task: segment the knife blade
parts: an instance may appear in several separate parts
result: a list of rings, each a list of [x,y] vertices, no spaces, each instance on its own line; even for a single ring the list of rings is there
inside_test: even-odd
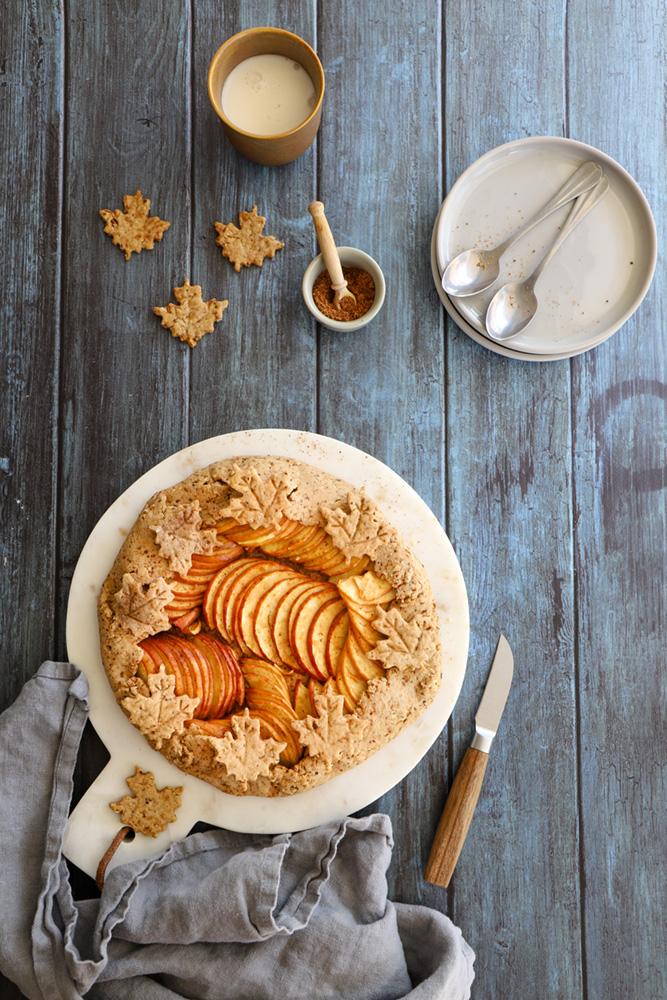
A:
[[[509,693],[513,677],[513,655],[507,639],[501,633],[496,649],[494,658],[483,694],[475,718],[476,734],[471,746],[488,754],[498,728]]]
[[[425,871],[425,880],[446,888],[449,884],[465,841],[479,796],[488,760],[488,755],[505,707],[513,678],[513,655],[507,639],[501,633],[486,684],[475,719],[475,737],[464,755],[451,787],[435,836]]]

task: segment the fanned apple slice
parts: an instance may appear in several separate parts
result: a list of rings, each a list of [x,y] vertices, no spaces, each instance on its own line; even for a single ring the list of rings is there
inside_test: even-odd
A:
[[[193,638],[193,645],[197,648],[208,663],[211,676],[211,691],[210,700],[206,711],[197,712],[201,718],[217,718],[226,714],[232,706],[235,686],[231,678],[229,669],[222,645],[219,641],[208,635],[203,635]]]
[[[337,573],[332,572],[329,574],[333,583],[335,578],[335,582],[339,582],[352,576],[359,575],[365,571],[370,564],[370,559],[366,556],[353,557],[349,565],[343,570]]]
[[[308,684],[308,695],[310,703],[310,712],[308,713],[314,717],[317,717],[318,713],[315,695],[324,691],[327,690],[328,686],[333,681],[328,681],[326,685],[322,685],[312,678],[311,679]]]
[[[196,673],[191,659],[183,655],[179,644],[172,639],[166,634],[150,637],[151,644],[163,657],[163,662],[168,672],[173,673],[175,677],[175,691],[177,695],[184,694],[190,697],[202,699],[203,695],[200,679]]]
[[[260,689],[274,693],[286,703],[290,703],[290,697],[289,688],[285,674],[281,668],[274,664],[261,660],[247,658],[242,661],[241,666],[248,690],[248,695],[252,691]]]
[[[271,541],[275,536],[277,529],[271,526],[254,529],[248,526],[240,523],[224,531],[227,538],[232,540],[245,548],[261,548],[266,543]]]
[[[299,719],[303,719],[310,715],[314,714],[314,709],[307,685],[303,681],[299,680],[295,684],[293,696],[294,702],[294,707],[296,714]]]
[[[203,613],[204,619],[208,627],[212,629],[216,627],[215,613],[218,596],[221,589],[229,577],[241,571],[243,564],[247,561],[244,559],[239,559],[220,570],[211,580],[205,593],[202,609]]]
[[[255,577],[245,587],[237,602],[236,615],[234,625],[234,633],[243,652],[249,656],[262,656],[262,651],[255,638],[254,626],[257,616],[257,610],[261,600],[277,583],[292,578],[293,574],[289,568],[285,568],[277,563],[272,563],[273,569],[267,569],[265,574]]]
[[[318,525],[305,525],[298,522],[294,522],[297,526],[293,532],[275,540],[271,545],[271,551],[273,555],[290,559],[292,561],[299,562],[300,553],[311,544],[317,536],[318,529]]]
[[[347,614],[340,617],[336,622],[332,628],[327,639],[326,656],[327,669],[330,676],[335,677],[337,676],[338,665],[339,659],[348,637],[349,631],[349,615]]]
[[[289,549],[290,540],[294,538],[302,526],[298,522],[287,519],[285,519],[275,531],[273,538],[265,542],[262,547],[264,552],[278,557]]]
[[[256,609],[256,615],[253,625],[253,638],[261,657],[272,662],[280,662],[280,654],[276,646],[274,638],[274,624],[277,611],[283,598],[292,590],[304,582],[303,576],[295,571],[291,571],[285,580],[274,584],[272,588],[261,597]]]
[[[389,603],[395,596],[395,592],[388,582],[372,571],[368,571],[363,574],[346,578],[338,583],[338,588],[344,600],[364,617],[372,615],[377,606]]]
[[[355,634],[351,631],[346,644],[346,652],[349,659],[350,668],[362,681],[366,681],[384,676],[385,671],[379,664],[367,657],[365,652],[359,643]]]
[[[205,720],[187,720],[185,724],[187,728],[191,728],[202,732],[203,734],[219,738],[232,731],[232,726],[231,717],[226,718]]]
[[[301,756],[301,749],[295,734],[288,731],[288,727],[283,725],[272,716],[260,709],[250,709],[250,715],[260,720],[260,732],[263,738],[270,738],[287,745],[280,755],[280,762],[287,766],[296,764]]]
[[[278,660],[301,673],[302,669],[292,651],[289,639],[289,620],[292,609],[297,600],[304,594],[310,592],[312,588],[319,585],[309,578],[305,578],[281,597],[272,618],[273,640],[278,653]]]
[[[381,638],[381,636],[366,617],[360,614],[356,607],[350,608],[350,626],[359,644],[366,652],[371,648],[376,645]],[[373,620],[377,617],[377,606],[375,606]]]
[[[313,656],[312,643],[312,626],[319,617],[332,607],[345,608],[344,604],[340,600],[336,590],[325,583],[320,591],[315,591],[307,597],[300,600],[294,608],[290,618],[290,644],[294,654],[303,668],[318,680],[325,681],[329,675],[326,666],[326,658],[320,662]]]
[[[330,633],[336,626],[341,619],[346,618],[348,613],[344,602],[335,596],[330,602],[321,606],[319,610],[313,617],[308,631],[307,642],[307,648],[309,660],[313,668],[310,672],[320,679],[325,680],[331,675],[327,659],[327,651]]]
[[[311,664],[307,646],[309,629],[314,615],[326,604],[337,599],[337,591],[328,584],[310,580],[311,586],[300,595],[292,606],[288,621],[288,640],[291,651],[301,670],[312,674],[319,680],[325,680],[327,676],[320,676],[316,669],[312,669],[315,665]]]
[[[345,707],[349,712],[353,712],[356,707],[357,703],[364,693],[366,688],[365,683],[359,679],[353,671],[351,671],[346,649],[344,649],[339,661],[339,666],[336,679],[337,687],[344,699]]]
[[[237,610],[241,596],[248,584],[256,578],[262,577],[275,568],[276,564],[266,559],[249,559],[249,564],[242,573],[233,579],[220,595],[217,607],[222,607],[224,618],[224,629],[230,640],[239,643],[239,637],[236,631]]]

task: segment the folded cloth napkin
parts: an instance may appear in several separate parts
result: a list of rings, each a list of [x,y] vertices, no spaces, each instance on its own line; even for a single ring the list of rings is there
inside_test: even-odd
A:
[[[81,735],[88,714],[86,678],[71,664],[46,662],[0,720],[0,970],[30,998],[68,1000],[85,995],[100,1000],[173,1000],[177,998],[315,1000],[388,1000],[405,996],[417,1000],[463,1000],[470,996],[474,954],[450,919],[430,908],[389,902],[385,874],[392,855],[391,821],[384,815],[347,819],[294,835],[247,836],[220,830],[188,836],[156,859],[121,865],[108,875],[101,898],[74,902],[61,846],[72,794],[72,778]]]

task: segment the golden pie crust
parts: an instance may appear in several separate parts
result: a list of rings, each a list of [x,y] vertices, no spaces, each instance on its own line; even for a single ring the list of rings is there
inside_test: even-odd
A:
[[[103,665],[120,706],[152,746],[180,768],[231,794],[290,795],[319,784],[363,761],[399,733],[431,703],[440,684],[442,656],[434,598],[424,569],[365,493],[303,462],[257,455],[214,463],[151,498],[126,538],[98,598]]]

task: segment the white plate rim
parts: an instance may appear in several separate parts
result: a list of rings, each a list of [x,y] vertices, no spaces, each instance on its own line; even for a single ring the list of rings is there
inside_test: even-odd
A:
[[[383,463],[360,450],[335,439],[303,431],[271,428],[234,432],[201,441],[164,459],[127,488],[98,520],[82,550],[73,575],[67,611],[66,638],[69,658],[87,674],[90,690],[90,720],[113,757],[122,738],[124,751],[140,765],[153,770],[161,783],[176,778],[192,796],[184,812],[190,819],[190,827],[197,819],[247,833],[290,832],[341,817],[362,808],[384,795],[416,766],[440,734],[450,716],[462,686],[468,654],[469,620],[467,593],[459,564],[447,535],[430,508],[400,476]],[[149,746],[116,703],[101,662],[96,615],[96,594],[92,579],[100,586],[110,567],[109,559],[101,558],[102,541],[113,529],[115,542],[112,551],[118,552],[117,521],[129,529],[150,495],[217,459],[256,454],[283,455],[313,464],[365,488],[381,507],[391,507],[394,522],[398,503],[423,540],[405,539],[423,563],[422,551],[440,553],[441,578],[432,579],[444,640],[443,682],[435,700],[419,718],[365,762],[319,786],[294,796],[270,798],[230,796],[179,770]],[[90,870],[93,848],[82,844],[77,828],[91,815],[84,798],[72,815],[66,841],[66,855],[86,870]],[[124,849],[124,860],[153,855],[184,833],[170,827],[156,842],[142,844],[147,838],[138,837]],[[443,622],[443,592],[449,604]],[[111,823],[116,817],[107,809]]]
[[[652,283],[657,261],[657,230],[650,204],[639,184],[626,169],[611,156],[596,147],[578,140],[562,136],[537,135],[520,138],[498,145],[479,157],[460,174],[443,201],[436,220],[433,244],[436,256],[436,270],[440,270],[441,262],[438,250],[438,230],[442,222],[448,201],[453,200],[459,190],[485,162],[498,154],[538,142],[575,148],[588,157],[592,154],[618,171],[634,191],[645,213],[650,237],[650,264],[643,282],[632,304],[616,323],[587,340],[584,346],[573,351],[560,354],[546,352],[538,354],[517,351],[510,348],[497,351],[497,345],[474,327],[456,310],[455,314],[445,305],[455,321],[467,334],[476,329],[477,336],[472,338],[495,352],[525,360],[529,359],[559,360],[579,355],[600,345],[616,333],[640,307]],[[459,316],[469,329],[462,327],[458,320]],[[450,301],[451,308],[456,309],[454,303]]]

